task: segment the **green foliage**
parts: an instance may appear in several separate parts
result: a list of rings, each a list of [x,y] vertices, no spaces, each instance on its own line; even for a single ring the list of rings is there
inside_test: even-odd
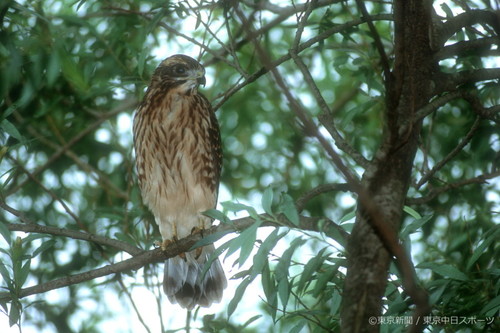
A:
[[[114,238],[147,251],[160,237],[153,217],[142,204],[135,179],[130,122],[135,109],[161,56],[179,52],[202,57],[210,84],[201,90],[217,108],[224,148],[221,207],[203,213],[230,226],[234,216],[250,216],[256,223],[236,233],[219,232],[203,238],[193,248],[218,241],[216,255],[232,268],[229,287],[218,315],[207,310],[194,318],[190,329],[205,332],[312,332],[339,331],[340,311],[347,261],[345,232],[350,233],[356,216],[356,194],[329,190],[309,197],[299,211],[295,202],[322,185],[344,182],[321,145],[306,132],[271,75],[261,75],[266,68],[237,13],[241,11],[255,27],[257,39],[273,62],[290,54],[305,1],[266,6],[252,1],[152,1],[41,0],[37,1],[5,1],[0,4],[0,233],[0,291],[11,298],[0,298],[0,307],[9,324],[41,330],[46,327],[61,332],[95,332],[107,330],[105,324],[134,321],[134,326],[117,328],[127,331],[150,330],[160,321],[165,332],[186,329],[169,321],[171,311],[160,292],[161,265],[154,265],[126,274],[118,274],[67,287],[57,294],[19,297],[22,289],[84,272],[128,258],[118,249],[64,236],[11,232],[12,225],[33,223]],[[414,163],[400,238],[415,262],[420,283],[429,293],[434,317],[498,317],[500,305],[498,201],[500,191],[497,179],[499,150],[498,113],[483,118],[471,102],[457,97],[424,118],[418,152]],[[312,10],[300,42],[304,43],[334,28],[338,31],[304,48],[299,54],[331,112],[334,124],[345,142],[368,160],[374,157],[383,138],[386,123],[385,84],[379,55],[367,24],[358,24],[360,16],[354,1],[331,1]],[[315,123],[320,125],[326,114],[295,63],[291,60],[281,61],[278,68],[293,96],[301,102]],[[447,73],[490,68],[495,49],[474,48],[449,58],[436,60],[435,68]],[[383,303],[384,316],[411,316],[411,301],[403,291],[398,270],[393,267]],[[370,11],[391,65],[394,57],[392,7],[386,2],[369,2]],[[499,109],[500,95],[497,78],[466,84],[478,104]],[[446,45],[495,36],[495,28],[484,22],[456,31]],[[144,309],[134,310],[137,293],[145,294],[144,285],[159,303],[157,319],[136,320]],[[492,323],[430,325],[431,331],[496,331],[499,319]],[[321,127],[321,131],[352,171],[362,176],[364,167]],[[451,1],[435,7],[447,19],[455,18],[460,2]],[[423,184],[416,184],[444,159],[444,165]],[[381,331],[403,331],[404,325],[381,325]],[[485,2],[471,1],[466,8],[487,9]],[[124,306],[117,310],[107,307],[110,297]],[[304,217],[321,217],[311,225],[303,223]],[[450,155],[465,140],[463,149]]]

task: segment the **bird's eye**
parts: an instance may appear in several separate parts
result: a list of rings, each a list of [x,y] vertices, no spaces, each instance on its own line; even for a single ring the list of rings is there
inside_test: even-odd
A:
[[[186,66],[182,65],[175,65],[173,69],[174,74],[181,76],[185,75],[187,71],[187,70]]]

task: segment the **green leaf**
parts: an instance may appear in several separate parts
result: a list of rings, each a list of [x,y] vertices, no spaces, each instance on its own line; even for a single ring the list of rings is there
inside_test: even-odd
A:
[[[250,206],[246,205],[242,203],[236,202],[227,201],[220,204],[224,207],[223,208],[229,211],[234,212],[245,211],[254,210],[254,208]]]
[[[281,303],[282,303],[283,311],[285,311],[288,303],[288,301],[290,294],[290,284],[287,278],[284,278],[278,281],[278,293]]]
[[[408,304],[402,299],[400,295],[398,295],[395,300],[394,300],[390,303],[389,308],[385,314],[383,315],[391,315],[401,313],[407,310],[408,308]]]
[[[222,204],[223,208],[227,210],[232,212],[247,211],[250,216],[256,220],[260,220],[260,216],[259,215],[253,207],[241,203],[235,202],[231,202],[227,201],[229,202],[223,202]]]
[[[328,232],[328,236],[335,240],[336,241],[342,246],[345,248],[347,240],[344,234],[339,231],[337,227],[331,227]],[[344,225],[342,225],[342,229],[344,229],[345,231]],[[334,222],[329,222],[332,223]]]
[[[346,232],[351,233],[351,232],[353,228],[355,223],[354,222],[350,222],[348,223],[343,223],[341,226]]]
[[[114,237],[121,241],[127,242],[128,243],[132,245],[135,245],[136,243],[134,239],[133,239],[128,235],[120,232],[116,232],[114,235]]]
[[[324,247],[323,249],[319,251],[317,255],[309,260],[304,267],[297,286],[298,293],[303,292],[312,281],[313,279],[313,274],[315,274],[321,266],[325,259],[323,256],[324,253],[328,247]]]
[[[301,332],[303,328],[306,324],[306,320],[302,319],[288,332],[291,333],[297,333]]]
[[[434,290],[433,289],[429,296],[429,304],[432,305],[439,303],[443,293],[447,288],[450,283],[450,280],[441,279],[433,281],[433,283],[437,286]]]
[[[262,315],[256,315],[252,317],[246,321],[243,325],[243,327],[247,327],[248,326],[253,322],[258,319],[262,317]]]
[[[249,278],[243,280],[237,288],[233,297],[229,303],[228,305],[227,312],[229,318],[235,310],[241,299],[247,287],[251,281]]]
[[[61,48],[59,51],[59,55],[61,62],[61,68],[63,76],[70,82],[77,91],[84,92],[88,91],[89,87],[85,79],[81,66],[75,62],[75,60],[70,52],[66,52]]]
[[[330,282],[337,273],[338,269],[338,265],[336,264],[322,270],[321,273],[318,273],[318,278],[313,290],[313,296],[316,297],[323,293],[328,282]]]
[[[23,239],[24,243],[28,243],[33,241],[33,240],[45,238],[49,238],[50,236],[46,234],[29,234],[28,236]]]
[[[282,197],[282,202],[280,206],[281,212],[286,216],[288,220],[292,222],[294,225],[299,226],[300,221],[299,220],[299,215],[292,197],[285,193]]]
[[[11,302],[11,307],[9,313],[9,324],[11,328],[14,325],[19,322],[21,310],[20,307],[22,305],[18,302]]]
[[[275,272],[276,278],[279,282],[282,279],[287,279],[288,275],[288,272],[291,261],[292,256],[295,250],[300,246],[306,242],[300,237],[295,239],[294,239],[288,248],[283,254],[279,260],[278,264],[276,265]]]
[[[416,219],[422,219],[422,216],[416,211],[410,207],[408,206],[404,206],[403,210],[408,214]]]
[[[447,18],[451,18],[453,17],[453,13],[449,6],[444,2],[440,4],[441,9],[445,12]]]
[[[7,313],[8,313],[8,310],[7,301],[1,301],[0,299],[0,305],[4,312]]]
[[[401,232],[401,237],[404,238],[409,235],[414,233],[419,229],[431,219],[433,215],[431,214],[432,215],[427,215],[419,219],[412,220]]]
[[[232,224],[232,221],[223,213],[222,212],[215,209],[210,209],[208,210],[203,212],[202,214],[215,220],[217,220],[223,223],[228,224]]]
[[[238,259],[239,264],[240,268],[246,261],[251,253],[253,249],[256,238],[256,232],[261,223],[258,221],[243,231],[239,236],[235,238],[230,241],[231,242],[226,255],[226,258],[240,248],[240,255]]]
[[[213,262],[218,259],[221,254],[229,247],[230,243],[230,240],[222,245],[215,249],[215,250],[209,257],[205,263],[201,273],[201,279],[203,279],[210,268]]]
[[[55,242],[53,239],[50,239],[44,242],[36,249],[35,250],[32,255],[33,258],[45,251],[53,246],[54,246]]]
[[[197,248],[212,244],[231,232],[229,229],[228,231],[224,231],[216,232],[207,236],[203,236],[203,238],[196,242],[189,250],[190,251],[191,251]]]
[[[500,295],[494,298],[484,306],[480,312],[480,314],[482,314],[487,317],[492,317],[496,315],[500,309]]]
[[[10,231],[4,223],[0,222],[0,233],[7,243],[8,244],[10,245],[11,243],[11,236]]]
[[[253,257],[252,276],[252,280],[256,276],[262,272],[265,266],[269,262],[268,256],[270,252],[275,246],[279,240],[283,238],[288,232],[284,232],[278,235],[279,229],[275,228],[268,236],[260,246],[257,252]]]
[[[273,195],[273,191],[271,187],[267,187],[262,196],[261,203],[265,212],[270,215],[273,215],[272,209]]]
[[[275,280],[270,271],[269,264],[270,263],[266,262],[263,268],[261,276],[261,281],[264,293],[266,297],[267,303],[269,303],[268,312],[269,310],[274,322],[276,320],[277,304],[277,290]]]
[[[466,269],[469,270],[472,265],[477,261],[482,254],[484,254],[486,248],[490,246],[492,242],[497,240],[500,236],[500,228],[496,228],[496,230],[494,231],[488,236],[485,239],[474,251],[472,255],[469,259],[466,266]]]
[[[340,294],[337,290],[334,290],[332,294],[330,306],[330,315],[333,316],[337,316],[341,304],[342,298]]]
[[[419,268],[423,268],[430,269],[434,272],[442,276],[451,278],[456,280],[463,281],[467,281],[469,280],[467,276],[463,272],[459,271],[456,267],[446,264],[424,263],[419,264],[415,267]]]
[[[17,129],[11,122],[6,119],[5,119],[0,123],[0,127],[9,135],[13,137],[19,141],[23,142],[24,140],[23,136],[20,133]]]
[[[17,287],[20,288],[25,284],[23,283],[25,283],[30,271],[31,260],[27,260],[22,267],[22,268],[19,273],[19,277],[17,279]]]
[[[59,57],[57,51],[51,53],[47,67],[46,75],[47,79],[47,84],[49,87],[53,86],[55,82],[61,71],[61,66]]]
[[[12,280],[10,276],[10,274],[5,265],[3,261],[0,261],[0,274],[5,282],[6,282],[8,289],[12,289]]]
[[[356,217],[356,212],[357,211],[353,210],[352,211],[343,216],[339,221],[339,224],[341,224],[350,220]]]

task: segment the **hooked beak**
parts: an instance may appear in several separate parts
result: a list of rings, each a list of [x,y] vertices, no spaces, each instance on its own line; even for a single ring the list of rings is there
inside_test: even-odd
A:
[[[206,80],[205,76],[200,76],[202,77],[198,77],[197,80],[198,84],[204,86],[205,86],[206,82]]]

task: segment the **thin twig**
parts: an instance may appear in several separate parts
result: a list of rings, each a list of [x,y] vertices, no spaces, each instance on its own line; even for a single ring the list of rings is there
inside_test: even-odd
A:
[[[16,164],[17,168],[19,168],[24,173],[44,191],[55,201],[61,205],[68,215],[70,215],[79,227],[80,229],[85,230],[87,229],[86,226],[74,212],[69,207],[64,201],[64,200],[58,197],[54,192],[49,189],[26,169],[21,163],[12,157],[7,157]]]
[[[446,19],[448,20],[438,27],[438,31],[436,33],[436,40],[437,46],[441,47],[452,36],[458,31],[467,26],[471,26],[475,24],[482,24],[486,23],[492,26],[499,35],[500,33],[500,26],[498,18],[498,14],[492,11],[486,10],[471,10],[462,13],[454,17]]]
[[[213,106],[214,110],[217,110],[237,92],[246,86],[269,72],[271,68],[275,68],[287,61],[291,59],[291,54],[288,53],[275,60],[272,61],[247,77],[244,81],[227,90],[220,101],[219,101]],[[297,54],[317,43],[326,39],[334,34],[361,24],[365,21],[361,19],[357,19],[347,23],[335,26],[300,44],[297,50]],[[371,17],[373,21],[384,20],[391,20],[393,15],[385,14],[379,14]]]
[[[4,223],[10,231],[14,231],[31,232],[35,233],[48,234],[56,236],[70,237],[68,238],[83,240],[101,245],[110,246],[122,251],[129,253],[131,255],[136,255],[144,251],[143,250],[125,242],[85,232],[67,229],[41,225],[36,223],[28,218],[21,212],[6,204],[4,201],[0,200],[0,207],[11,214],[17,217],[24,224],[12,223]]]
[[[436,87],[434,90],[434,94],[441,94],[448,91],[452,91],[456,90],[458,86],[468,83],[474,83],[483,81],[494,80],[500,79],[500,68],[480,68],[480,69],[460,71],[455,73],[436,73]]]
[[[123,281],[120,274],[117,279],[117,280],[122,290],[127,296],[128,299],[131,304],[138,319],[142,325],[148,333],[152,333],[150,329],[143,318],[133,299],[131,294],[128,290]]]
[[[362,15],[368,26],[375,43],[375,46],[379,54],[384,75],[385,79],[389,78],[391,73],[389,60],[386,53],[379,34],[374,25],[371,16],[369,15],[364,3],[364,1],[360,0],[356,0],[356,3]]]
[[[332,116],[332,112],[324,99],[307,67],[302,60],[297,54],[294,49],[290,49],[290,54],[297,66],[301,71],[307,84],[308,84],[316,100],[322,111],[322,115],[318,118],[323,126],[326,128],[334,140],[337,147],[347,154],[359,165],[364,168],[368,167],[369,162],[366,158],[352,147],[342,136],[338,131],[336,127]]]
[[[118,250],[123,251],[132,255],[136,255],[143,252],[144,250],[129,244],[125,242],[89,233],[80,231],[61,228],[41,225],[39,224],[27,224],[7,223],[3,223],[11,231],[18,231],[30,233],[48,234],[50,235],[66,237],[74,239],[83,240],[101,245],[113,247]]]
[[[346,192],[352,190],[348,183],[332,183],[330,184],[322,184],[306,192],[300,197],[296,200],[295,204],[298,212],[301,212],[309,201],[315,197],[320,195],[324,193],[335,191],[341,191]]]
[[[414,123],[415,122],[419,121],[438,109],[440,107],[455,99],[462,97],[465,93],[461,90],[456,90],[448,93],[442,96],[436,98],[431,101],[423,107],[417,110],[413,119]]]
[[[481,119],[478,115],[470,129],[466,135],[456,147],[444,158],[431,169],[428,173],[424,175],[416,185],[417,190],[419,188],[429,180],[453,158],[460,152],[462,151],[464,147],[468,144],[479,127],[480,121],[481,123]]]
[[[49,146],[55,150],[54,154],[41,166],[34,170],[31,174],[35,177],[46,169],[55,161],[65,154],[72,158],[73,160],[81,162],[80,165],[84,170],[86,169],[94,172],[100,176],[96,179],[98,183],[103,184],[114,190],[118,195],[122,194],[120,190],[100,173],[89,165],[82,165],[83,163],[76,155],[69,152],[70,148],[96,129],[104,122],[109,119],[124,111],[129,110],[137,105],[137,100],[134,98],[130,98],[125,100],[118,106],[106,113],[101,113],[98,119],[81,131],[67,142],[67,143],[61,146],[46,138],[35,130],[32,126],[28,126],[28,131],[42,143]],[[11,194],[16,192],[26,184],[29,180],[29,179],[8,190],[5,196],[9,196]],[[19,113],[15,112],[14,114],[20,123],[24,121],[24,120]]]
[[[303,14],[298,24],[297,30],[292,47],[289,52],[295,63],[302,73],[304,78],[317,102],[322,111],[323,117],[319,117],[319,119],[323,125],[329,132],[335,141],[337,147],[345,152],[355,160],[362,167],[366,168],[369,162],[347,142],[340,134],[335,126],[332,117],[332,112],[324,99],[309,70],[298,54],[298,50],[300,43],[301,37],[309,16],[316,5],[317,1],[312,1],[306,8],[306,10]]]
[[[425,204],[437,197],[439,195],[450,190],[459,188],[463,186],[474,184],[482,184],[487,183],[487,179],[492,179],[500,176],[500,171],[495,171],[497,172],[488,173],[472,178],[451,183],[447,184],[444,186],[431,190],[427,195],[420,197],[414,198],[410,198],[406,199],[405,204],[410,205],[418,205]]]
[[[489,52],[498,56],[500,54],[498,49],[493,51],[491,48],[494,44],[500,45],[500,40],[498,36],[494,36],[467,41],[461,41],[441,48],[434,56],[434,61],[438,62],[440,60],[466,54],[470,55],[471,53],[480,56],[485,56]]]
[[[242,39],[235,43],[236,37],[240,36],[244,30],[240,30],[232,36],[228,33],[230,43],[234,44],[234,51],[241,48],[252,40],[252,39],[265,34],[273,28],[293,15],[304,10],[307,4],[295,4],[285,7],[281,7],[270,4],[269,2],[264,1],[257,4],[262,8],[278,15],[265,25],[254,31],[249,35],[245,35]],[[341,2],[343,0],[319,0],[317,3],[317,7],[323,7],[335,3]],[[224,51],[218,51],[218,56],[208,60],[205,64],[210,65],[214,63],[222,57],[225,57],[227,53]],[[247,3],[246,4],[251,7],[251,4]]]

